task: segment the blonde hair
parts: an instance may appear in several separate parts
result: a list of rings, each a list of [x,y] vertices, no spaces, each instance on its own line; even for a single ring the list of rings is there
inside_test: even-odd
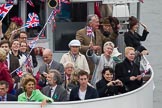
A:
[[[126,47],[125,50],[125,54],[126,56],[129,52],[131,50],[135,51],[136,50],[132,47]]]
[[[6,51],[2,48],[0,48],[0,62],[4,62],[6,59]]]
[[[78,80],[78,71],[80,70],[76,70],[72,72],[70,78],[70,82],[76,82]],[[76,78],[77,76],[77,79],[74,78]]]

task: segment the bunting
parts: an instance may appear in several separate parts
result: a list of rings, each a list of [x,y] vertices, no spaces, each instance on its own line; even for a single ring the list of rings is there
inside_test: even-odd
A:
[[[35,7],[32,1],[30,0],[26,0],[26,1],[30,6]]]
[[[15,71],[20,78],[23,74],[22,68],[25,64],[26,67],[30,67],[32,65],[28,63],[32,61],[28,60],[28,59],[30,56],[31,51],[32,51],[36,44],[39,39],[39,38],[42,34],[44,32],[45,28],[47,25],[49,21],[52,17],[52,15],[56,14],[54,10],[53,10],[47,20],[45,24],[39,33],[38,36],[31,41],[30,40],[29,45],[31,49],[32,50],[30,50],[26,60],[24,61],[23,65],[18,68],[10,73],[11,74],[13,74]]]
[[[25,63],[24,63],[26,68],[26,72],[32,72],[33,65],[32,64],[32,60],[30,59],[32,59],[30,55],[30,53],[28,58],[27,56]]]
[[[9,4],[13,4],[14,2],[14,0],[6,0],[6,3]]]
[[[33,49],[35,47],[37,40],[38,42],[39,37],[38,36],[34,38],[33,39],[33,40],[28,43],[30,44],[28,44],[31,49]]]

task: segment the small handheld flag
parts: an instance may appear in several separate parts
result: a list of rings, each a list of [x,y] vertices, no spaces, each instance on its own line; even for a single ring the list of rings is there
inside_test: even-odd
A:
[[[30,28],[34,27],[39,26],[39,18],[37,14],[33,12],[34,13],[29,13],[28,16],[27,23],[26,21],[25,27]]]
[[[22,72],[21,68],[17,68],[15,72],[16,72],[19,77],[22,77],[23,76],[23,72]]]
[[[88,26],[87,27],[87,36],[92,36],[93,34],[92,28]]]

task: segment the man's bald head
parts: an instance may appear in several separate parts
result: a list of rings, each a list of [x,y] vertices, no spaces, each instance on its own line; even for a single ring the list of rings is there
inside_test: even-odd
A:
[[[45,63],[49,64],[52,60],[53,56],[53,52],[49,49],[45,49],[43,52],[43,59]]]
[[[53,53],[50,49],[46,49],[43,51],[43,55],[46,54],[53,54]]]

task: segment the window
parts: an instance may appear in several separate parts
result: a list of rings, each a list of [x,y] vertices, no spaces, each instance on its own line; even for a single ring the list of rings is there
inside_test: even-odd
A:
[[[28,18],[28,13],[33,12],[34,12],[38,15],[40,23],[40,26],[35,27],[31,28],[27,28],[27,32],[29,33],[28,36],[29,34],[29,39],[31,39],[37,36],[40,31],[44,25],[46,20],[44,19],[46,19],[45,16],[45,12],[46,8],[45,7],[45,3],[43,2],[38,1],[40,0],[32,0],[33,3],[35,7],[33,7],[28,4],[27,5],[27,14],[26,12]],[[40,36],[40,39],[46,39],[45,32]]]

